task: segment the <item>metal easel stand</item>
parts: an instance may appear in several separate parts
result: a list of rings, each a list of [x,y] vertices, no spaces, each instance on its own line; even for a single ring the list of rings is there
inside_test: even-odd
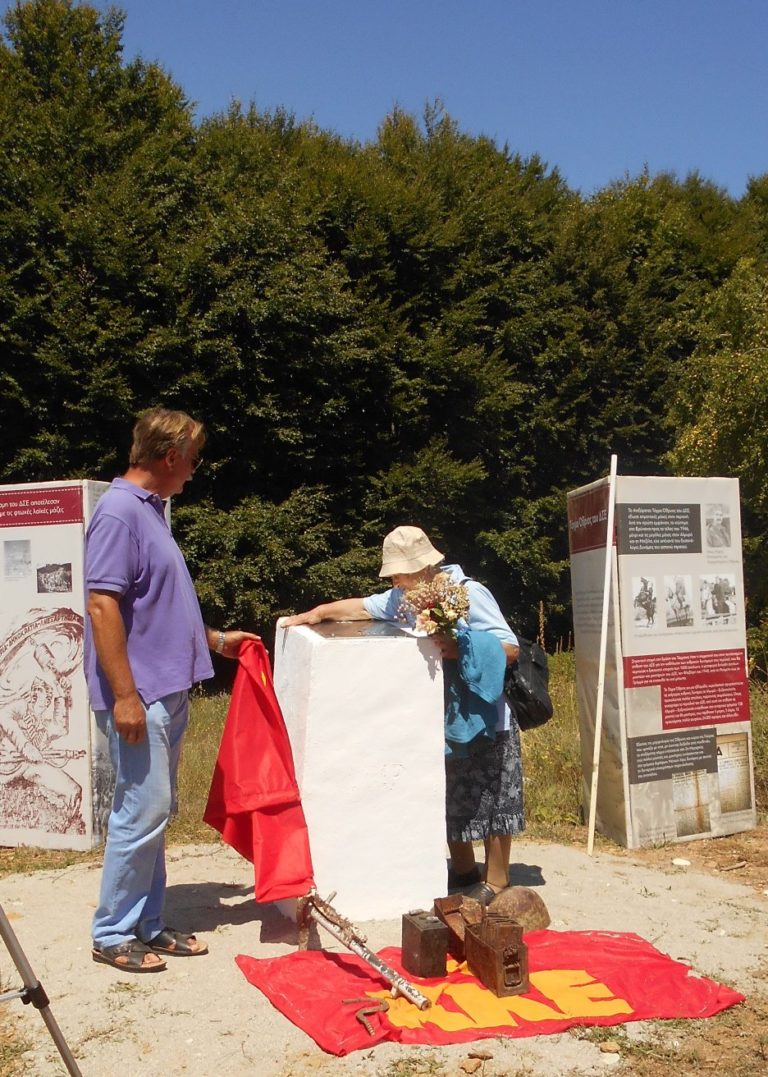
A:
[[[36,977],[13,930],[1,905],[0,906],[0,936],[22,979],[25,988],[0,995],[0,1002],[20,998],[25,1005],[31,1003],[40,1013],[69,1073],[75,1077],[83,1076],[49,1007],[49,1000],[44,989]]]

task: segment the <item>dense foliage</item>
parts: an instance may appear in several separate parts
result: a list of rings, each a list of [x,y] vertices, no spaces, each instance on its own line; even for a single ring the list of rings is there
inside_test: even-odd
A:
[[[541,162],[461,131],[437,104],[419,120],[398,110],[384,118],[375,141],[359,146],[284,113],[237,107],[196,125],[183,92],[158,66],[121,57],[122,15],[63,0],[28,0],[10,11],[0,52],[0,482],[81,476],[109,478],[123,466],[132,414],[158,401],[203,418],[211,433],[205,464],[175,510],[176,527],[212,619],[267,630],[276,614],[314,601],[372,589],[382,533],[401,522],[420,523],[447,554],[491,585],[514,622],[531,634],[543,601],[551,638],[569,631],[565,490],[603,474],[614,451],[623,474],[680,471],[741,475],[751,560],[766,529],[766,257],[768,253],[768,176],[754,181],[738,201],[699,176],[639,175],[584,198]],[[754,592],[751,614],[757,621],[768,600],[765,590]]]

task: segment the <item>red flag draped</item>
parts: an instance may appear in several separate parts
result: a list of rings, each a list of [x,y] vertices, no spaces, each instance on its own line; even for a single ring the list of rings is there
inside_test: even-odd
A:
[[[499,1036],[522,1037],[560,1032],[576,1025],[608,1025],[653,1018],[705,1018],[744,1000],[744,995],[711,980],[692,975],[689,967],[663,954],[637,935],[621,933],[536,931],[527,935],[531,987],[525,995],[498,998],[469,973],[465,963],[450,962],[446,977],[421,980],[402,970],[399,948],[389,947],[379,952],[385,962],[417,985],[433,1004],[423,1012],[402,998],[391,999],[388,986],[364,961],[352,955],[306,951],[268,960],[239,955],[236,960],[247,979],[264,993],[276,1008],[311,1036],[321,1048],[338,1056],[388,1040],[409,1044],[446,1044]],[[344,1004],[344,1000],[365,996],[389,1001],[389,1010],[368,1015],[375,1031],[372,1038],[356,1019],[357,1005]]]
[[[241,646],[238,669],[203,819],[221,834],[223,840],[254,864],[256,901],[267,902],[304,895],[314,884],[307,828],[300,800],[289,739],[274,691],[268,655],[261,642],[247,641]]]

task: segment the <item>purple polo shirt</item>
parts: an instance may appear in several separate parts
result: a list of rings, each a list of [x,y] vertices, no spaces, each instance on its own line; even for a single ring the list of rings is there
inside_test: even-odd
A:
[[[214,675],[199,603],[185,561],[168,528],[161,499],[133,483],[117,477],[98,502],[86,533],[85,568],[86,591],[103,590],[121,595],[120,606],[126,632],[128,658],[139,695],[146,705],[167,695],[190,688],[195,683]],[[85,670],[91,706],[96,710],[112,709],[114,697],[96,657],[89,617],[85,618]]]

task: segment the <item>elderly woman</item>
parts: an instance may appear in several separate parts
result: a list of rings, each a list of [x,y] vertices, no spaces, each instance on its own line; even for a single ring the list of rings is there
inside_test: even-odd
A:
[[[451,862],[449,889],[459,889],[487,905],[507,885],[512,836],[524,830],[522,775],[519,730],[502,693],[495,701],[495,727],[471,740],[463,753],[446,755],[446,823]],[[405,594],[417,584],[434,578],[439,570],[466,589],[470,604],[465,626],[471,631],[492,634],[499,642],[509,665],[518,655],[517,639],[505,621],[490,590],[466,576],[458,564],[441,567],[443,556],[419,527],[401,525],[384,538],[380,577],[391,578],[392,586],[387,591],[364,598],[350,598],[322,604],[306,612],[284,619],[284,625],[314,624],[324,621],[375,619],[403,623],[400,607]],[[444,637],[438,639],[444,659],[453,660],[458,656],[456,640]],[[473,842],[482,840],[485,845],[485,876],[481,875],[475,862]]]

